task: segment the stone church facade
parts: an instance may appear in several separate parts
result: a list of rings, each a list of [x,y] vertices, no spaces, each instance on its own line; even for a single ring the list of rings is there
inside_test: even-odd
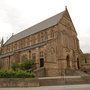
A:
[[[35,25],[19,33],[10,37],[1,47],[0,63],[1,63],[0,67],[4,69],[10,69],[12,63],[18,63],[22,62],[24,56],[29,59],[34,59],[35,61],[36,68],[39,69],[43,67],[44,67],[45,71],[45,76],[58,76],[62,75],[65,70],[67,69],[71,69],[75,70],[80,69],[81,65],[80,63],[81,59],[81,50],[79,46],[79,41],[77,37],[77,33],[74,27],[73,23],[68,12],[67,7],[64,11],[50,18]]]

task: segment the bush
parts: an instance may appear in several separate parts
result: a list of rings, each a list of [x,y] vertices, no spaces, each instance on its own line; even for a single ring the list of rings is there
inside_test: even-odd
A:
[[[21,78],[27,78],[32,77],[33,79],[34,75],[32,72],[22,71],[24,70],[20,70],[16,72],[16,77]]]
[[[20,70],[28,70],[32,68],[34,64],[34,60],[27,60],[29,59],[25,60],[22,62],[18,64],[14,63],[13,63],[11,67],[14,71],[19,69]]]
[[[0,70],[0,78],[34,78],[34,76],[35,78],[34,73],[21,70],[14,71],[10,70],[8,71],[4,70]]]
[[[21,70],[27,70],[31,69],[34,64],[34,61],[32,60],[27,60],[23,62],[19,65]]]
[[[11,67],[14,71],[18,69],[19,68],[19,64],[13,63],[11,66]]]
[[[17,63],[13,63],[11,67],[13,69],[8,71],[6,70],[0,70],[0,78],[31,78],[35,77],[33,72],[29,70],[31,69],[32,69],[32,68],[34,64],[34,60],[27,60],[29,59],[25,60],[21,63],[15,64]]]

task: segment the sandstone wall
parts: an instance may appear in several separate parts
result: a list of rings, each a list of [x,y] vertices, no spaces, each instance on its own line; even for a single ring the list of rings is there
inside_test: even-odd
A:
[[[1,88],[5,87],[3,88],[8,87],[32,87],[39,86],[39,80],[38,79],[24,78],[0,78],[0,88]]]

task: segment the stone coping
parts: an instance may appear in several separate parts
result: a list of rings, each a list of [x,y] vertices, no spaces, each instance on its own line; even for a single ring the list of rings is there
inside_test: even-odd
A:
[[[38,79],[55,79],[68,78],[81,78],[81,76],[58,76],[56,77],[41,77]]]

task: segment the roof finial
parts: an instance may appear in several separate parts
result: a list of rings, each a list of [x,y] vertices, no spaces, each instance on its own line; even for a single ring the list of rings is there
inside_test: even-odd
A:
[[[2,47],[4,43],[4,40],[2,36],[1,45]]]
[[[15,33],[12,33],[12,37],[14,34]]]
[[[65,10],[67,10],[67,6],[65,6]]]

